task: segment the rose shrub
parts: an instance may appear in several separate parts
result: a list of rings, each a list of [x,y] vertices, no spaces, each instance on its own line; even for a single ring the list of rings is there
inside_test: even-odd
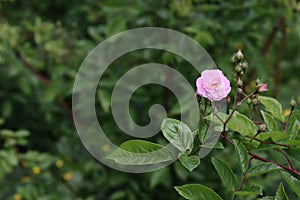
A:
[[[162,121],[161,130],[163,135],[179,152],[175,155],[182,166],[191,172],[201,166],[202,160],[207,161],[202,155],[202,151],[224,148],[232,148],[236,153],[237,166],[228,163],[234,157],[227,152],[219,152],[220,155],[214,155],[211,159],[211,163],[220,179],[225,190],[220,190],[220,185],[216,188],[211,189],[206,185],[192,183],[179,186],[175,186],[175,190],[183,197],[190,200],[223,199],[289,199],[281,182],[283,179],[294,193],[289,193],[292,199],[300,198],[300,181],[295,176],[300,177],[300,166],[298,154],[300,150],[299,144],[300,111],[295,109],[296,103],[293,99],[290,104],[291,108],[289,114],[285,116],[280,103],[274,98],[261,96],[261,93],[267,91],[267,84],[256,79],[256,86],[251,93],[244,90],[244,80],[248,64],[244,59],[244,54],[240,50],[232,56],[233,72],[233,85],[235,92],[233,102],[227,114],[217,110],[218,105],[212,102],[219,101],[226,97],[231,91],[230,82],[219,69],[205,70],[196,81],[197,93],[201,98],[197,98],[199,106],[200,118],[198,129],[192,130],[187,124],[175,119],[167,118]],[[119,164],[134,163],[138,165],[146,165],[144,160],[148,160],[149,155],[156,144],[147,142],[147,146],[143,146],[141,141],[135,140],[130,140],[122,143],[121,148],[141,144],[142,152],[135,148],[134,153],[143,153],[146,159],[129,158],[125,156],[114,156],[113,160]],[[280,172],[273,176],[272,183],[279,185],[274,197],[263,193],[264,180],[265,176],[274,171]],[[162,155],[152,160],[172,161]],[[278,160],[278,156],[272,157],[274,153],[282,155],[286,160]],[[222,138],[220,142],[215,141],[218,137]],[[259,177],[264,174],[263,179],[254,179]],[[205,171],[211,166],[205,165]],[[165,152],[170,149],[162,147]],[[214,122],[211,127],[209,122]]]

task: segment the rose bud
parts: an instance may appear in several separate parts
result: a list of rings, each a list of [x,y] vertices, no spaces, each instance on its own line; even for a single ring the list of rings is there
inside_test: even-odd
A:
[[[246,69],[248,68],[248,63],[247,62],[243,62],[242,65],[243,68]]]
[[[262,124],[258,126],[258,130],[261,132],[265,131],[266,129],[266,125],[264,124]]]
[[[258,87],[258,92],[264,92],[268,90],[267,88],[267,84],[258,84],[257,89]]]
[[[296,102],[293,97],[291,101],[290,100],[290,104],[293,108],[294,107],[296,106]]]
[[[241,50],[238,50],[238,51],[235,55],[238,60],[242,60],[244,57],[243,52],[242,54]]]

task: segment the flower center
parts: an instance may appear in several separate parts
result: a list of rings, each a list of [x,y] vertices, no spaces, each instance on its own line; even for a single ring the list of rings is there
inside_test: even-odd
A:
[[[214,82],[210,85],[214,88],[217,88],[219,84],[218,83],[217,81]]]

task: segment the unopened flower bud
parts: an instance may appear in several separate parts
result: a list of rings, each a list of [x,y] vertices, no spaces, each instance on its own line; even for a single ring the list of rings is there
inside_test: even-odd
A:
[[[233,73],[233,79],[236,83],[238,79],[238,77],[236,73],[235,73]]]
[[[234,63],[236,62],[236,59],[234,54],[231,58],[231,62]]]
[[[243,52],[242,54],[241,50],[237,50],[239,51],[235,54],[235,56],[238,60],[242,60],[244,57]]]
[[[258,92],[264,92],[268,90],[267,88],[267,84],[258,84],[257,89],[258,87]]]
[[[265,131],[266,129],[266,125],[264,124],[262,124],[258,126],[258,130],[261,132]]]
[[[294,107],[296,106],[296,102],[293,97],[291,101],[290,100],[290,104],[293,108]]]
[[[240,88],[237,88],[237,93],[242,94],[243,92],[244,91]]]
[[[256,85],[257,85],[261,84],[261,80],[257,78],[255,81]]]
[[[238,64],[235,68],[236,73],[237,72],[241,72],[242,71],[242,67],[239,65]]]
[[[239,73],[241,76],[244,75],[244,71],[240,71],[240,73]]]
[[[250,105],[251,101],[248,97],[247,102],[248,105],[249,103]]]
[[[258,104],[258,100],[255,98],[256,99],[252,99],[252,101],[253,105],[257,105]]]
[[[239,78],[237,82],[238,86],[242,86],[243,85],[243,81]]]
[[[242,64],[242,68],[247,69],[248,67],[248,63],[247,62],[243,62]]]

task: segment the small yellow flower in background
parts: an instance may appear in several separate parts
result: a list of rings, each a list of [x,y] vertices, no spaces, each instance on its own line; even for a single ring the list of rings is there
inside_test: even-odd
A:
[[[19,194],[15,194],[13,197],[13,200],[21,200],[22,198],[23,197]]]
[[[59,159],[59,160],[56,161],[56,165],[59,169],[60,168],[64,165],[64,162],[63,161]]]
[[[300,123],[298,126],[298,130],[300,130]]]
[[[285,109],[283,112],[284,115],[287,116],[290,114],[291,110],[289,109]]]
[[[68,181],[68,180],[72,179],[73,175],[71,172],[66,172],[68,173],[64,173],[63,176],[64,180]]]
[[[31,178],[28,176],[24,176],[23,178],[22,176],[21,182],[25,183],[29,182]]]
[[[297,100],[300,105],[300,97],[299,95]]]
[[[40,174],[41,170],[39,167],[36,166],[32,168],[33,173],[36,174]]]
[[[106,144],[102,146],[102,150],[105,152],[107,152],[110,148],[111,147],[107,144]]]

